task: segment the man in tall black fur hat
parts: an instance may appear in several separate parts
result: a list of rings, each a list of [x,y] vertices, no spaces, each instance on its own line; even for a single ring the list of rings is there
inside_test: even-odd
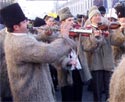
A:
[[[32,34],[26,33],[28,32],[27,25],[28,23],[24,14],[18,3],[14,3],[0,10],[0,13],[3,19],[3,21],[7,28],[7,34],[5,38],[5,43],[4,45],[8,72],[11,90],[12,92],[14,102],[55,102],[53,86],[53,84],[51,79],[50,72],[48,67],[48,63],[51,63],[56,61],[61,57],[68,54],[75,46],[75,45],[74,41],[69,38],[67,34],[69,30],[69,25],[65,26],[67,27],[63,29],[63,31],[58,38],[51,43],[49,44],[43,42],[43,38],[42,37],[40,42]]]

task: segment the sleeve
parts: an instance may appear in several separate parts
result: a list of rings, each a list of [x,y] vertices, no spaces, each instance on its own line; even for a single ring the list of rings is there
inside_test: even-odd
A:
[[[34,39],[28,38],[30,39],[25,38],[27,39],[22,39],[19,43],[21,44],[16,43],[21,46],[18,46],[18,48],[19,50],[16,52],[16,54],[17,52],[18,60],[21,60],[25,62],[30,62],[39,63],[37,62],[46,63],[51,63],[60,58],[64,55],[65,55],[75,46],[74,42],[75,43],[74,41],[68,38],[67,39],[65,38],[59,38],[52,42],[53,43],[47,44],[49,43],[40,42]],[[18,55],[22,55],[20,56],[18,56]]]
[[[48,35],[42,32],[40,34],[39,32],[36,36],[35,34],[35,38],[39,41],[42,41],[47,42],[45,41],[49,42],[52,42],[53,41],[58,37],[59,33],[60,32],[53,32],[52,35]]]

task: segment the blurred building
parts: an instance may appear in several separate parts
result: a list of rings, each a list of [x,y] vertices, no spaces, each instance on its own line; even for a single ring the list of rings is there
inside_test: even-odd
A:
[[[0,9],[4,7],[13,3],[17,1],[18,0],[0,0]]]
[[[86,15],[88,10],[93,4],[93,0],[68,0],[67,2],[59,7],[58,10],[64,8],[65,7],[69,7],[73,15],[76,16],[78,14],[85,14]]]
[[[92,7],[94,5],[98,6],[102,6],[103,5],[106,9],[108,13],[109,8],[112,8],[115,3],[119,1],[120,0],[67,0],[67,2],[61,5],[58,5],[58,8],[56,5],[56,9],[57,11],[65,7],[69,7],[73,15],[76,16],[78,14],[82,14],[87,15],[87,13],[91,6]]]

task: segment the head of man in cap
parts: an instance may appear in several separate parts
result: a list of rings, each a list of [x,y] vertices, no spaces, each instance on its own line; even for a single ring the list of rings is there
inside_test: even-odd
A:
[[[1,16],[3,20],[3,22],[7,28],[8,32],[14,32],[18,33],[23,32],[24,33],[28,31],[27,26],[28,23],[26,18],[21,8],[18,3],[13,3],[15,4],[12,4],[1,9],[0,12]]]
[[[69,7],[65,7],[67,8],[64,8],[60,10],[59,10],[58,14],[60,19],[61,24],[61,28],[63,28],[60,30],[63,30],[68,27],[69,30],[73,27],[74,23],[74,18],[71,12],[70,11]],[[67,33],[69,32],[68,30]]]
[[[92,24],[97,27],[99,25],[97,24],[101,22],[101,14],[97,7],[95,6],[94,6],[90,8],[88,15],[89,19],[91,23]]]

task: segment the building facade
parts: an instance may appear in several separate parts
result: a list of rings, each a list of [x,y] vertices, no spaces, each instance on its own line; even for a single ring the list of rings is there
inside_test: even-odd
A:
[[[65,7],[69,7],[73,15],[76,16],[78,14],[82,14],[87,15],[87,13],[91,6],[92,7],[94,5],[99,6],[103,5],[106,9],[108,13],[108,9],[113,7],[114,4],[120,0],[67,0],[67,2],[62,5],[58,6],[58,9],[56,10],[59,10]]]
[[[69,7],[73,15],[76,16],[78,14],[85,14],[86,15],[88,10],[93,4],[93,0],[71,0],[69,1],[68,1],[64,4],[60,6],[59,6],[58,10],[64,8],[65,7]]]

